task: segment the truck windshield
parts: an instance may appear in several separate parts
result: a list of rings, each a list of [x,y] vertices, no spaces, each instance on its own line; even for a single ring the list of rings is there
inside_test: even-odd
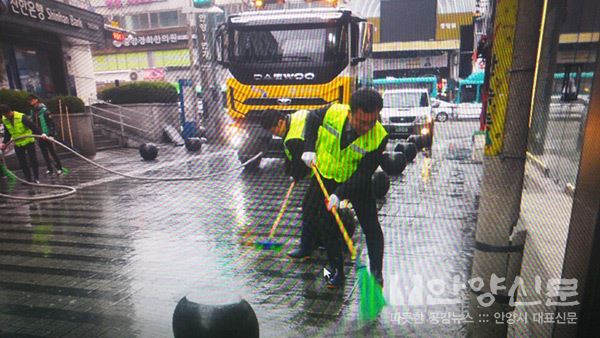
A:
[[[331,61],[337,61],[346,57],[347,53],[347,34],[345,26],[295,29],[272,29],[268,27],[254,27],[250,30],[234,30],[233,35],[232,61],[238,63],[321,63]]]
[[[429,102],[428,98],[427,93],[411,92],[405,92],[401,93],[386,93],[384,97],[384,107],[390,108],[399,107],[425,107],[429,106]]]

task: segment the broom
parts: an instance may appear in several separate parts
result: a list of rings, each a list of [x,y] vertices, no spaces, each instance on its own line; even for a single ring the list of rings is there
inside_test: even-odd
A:
[[[377,317],[385,305],[385,300],[382,293],[382,288],[360,260],[356,254],[356,250],[351,239],[348,234],[335,207],[333,207],[331,211],[335,219],[337,224],[351,255],[352,260],[355,260],[355,264],[357,271],[357,276],[360,291],[359,298],[359,319],[364,320],[371,321],[377,318]],[[323,193],[327,200],[329,200],[329,194],[314,163],[311,167]]]
[[[269,236],[266,240],[258,241],[255,242],[255,246],[264,249],[262,250],[280,249],[283,245],[283,243],[273,241],[274,234],[278,226],[287,207],[288,201],[292,191],[295,185],[295,181],[292,181],[288,189],[278,215],[270,231]]]

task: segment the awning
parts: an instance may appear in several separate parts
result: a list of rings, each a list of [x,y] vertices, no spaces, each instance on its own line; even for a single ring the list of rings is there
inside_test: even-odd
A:
[[[484,77],[485,73],[483,72],[475,72],[477,73],[473,73],[466,78],[462,80],[458,81],[460,85],[480,85],[484,83]]]

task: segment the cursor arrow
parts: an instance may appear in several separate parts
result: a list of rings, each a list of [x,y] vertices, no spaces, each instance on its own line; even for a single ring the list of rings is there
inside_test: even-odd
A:
[[[329,278],[331,274],[331,272],[325,268],[323,270],[323,274],[325,278]]]

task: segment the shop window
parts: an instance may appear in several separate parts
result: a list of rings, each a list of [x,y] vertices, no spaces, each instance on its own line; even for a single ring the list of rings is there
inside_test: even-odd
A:
[[[153,63],[154,67],[185,67],[189,66],[190,62],[189,57],[189,51],[186,49],[182,49],[178,50],[172,50],[158,51],[152,52]]]
[[[149,29],[150,27],[149,18],[147,13],[143,13],[145,14],[140,14],[131,16],[132,28],[134,30],[140,30]]]
[[[160,27],[159,22],[159,13],[150,13],[150,20],[151,28],[158,28]]]
[[[177,11],[170,11],[168,12],[164,12],[158,13],[159,15],[159,23],[161,27],[171,27],[178,26],[179,24],[179,16]]]

